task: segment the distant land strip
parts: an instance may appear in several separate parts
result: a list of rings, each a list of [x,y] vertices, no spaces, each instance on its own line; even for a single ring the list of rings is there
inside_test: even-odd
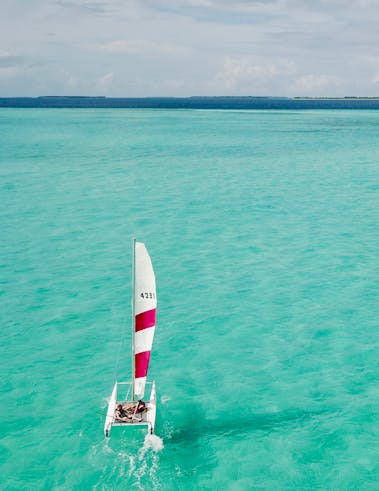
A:
[[[248,96],[203,96],[181,97],[155,97],[133,98],[119,98],[100,96],[95,97],[89,96],[42,96],[38,97],[0,97],[0,108],[111,108],[139,108],[162,109],[228,109],[232,110],[251,109],[344,109],[379,109],[379,97],[362,97],[348,96],[340,98],[332,97],[296,97],[292,98],[284,97]]]

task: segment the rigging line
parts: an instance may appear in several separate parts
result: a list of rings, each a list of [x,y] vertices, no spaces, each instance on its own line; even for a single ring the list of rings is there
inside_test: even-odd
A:
[[[117,381],[117,379],[119,372],[120,359],[121,355],[121,351],[123,350],[125,342],[125,336],[122,336],[122,340],[120,344],[119,342],[119,347],[118,352],[116,358],[116,363],[114,375],[114,381]]]
[[[133,345],[132,354],[132,363],[133,361],[132,370],[132,374],[131,374],[133,382],[133,388],[134,386],[134,345],[133,347],[134,339],[134,282],[134,272],[135,264],[134,266],[135,258],[135,245],[136,239],[133,239],[133,251],[132,274],[132,315],[133,319],[132,326],[132,347]],[[116,364],[114,376],[114,380],[117,381],[117,377],[119,373],[119,369],[120,361],[121,351],[124,347],[127,330],[127,326],[125,326],[125,334],[122,338],[117,355],[116,360]],[[133,397],[134,400],[134,394]]]

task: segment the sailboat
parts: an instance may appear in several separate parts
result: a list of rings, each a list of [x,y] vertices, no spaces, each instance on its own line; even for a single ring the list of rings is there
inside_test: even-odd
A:
[[[154,433],[156,414],[156,394],[155,381],[147,383],[147,376],[155,329],[157,300],[155,277],[151,260],[148,252],[144,244],[133,239],[132,297],[132,380],[127,382],[120,382],[116,380],[110,398],[104,428],[104,435],[109,438],[112,426],[135,427],[145,427],[150,434]],[[150,389],[150,395],[149,400],[143,400],[146,389]]]

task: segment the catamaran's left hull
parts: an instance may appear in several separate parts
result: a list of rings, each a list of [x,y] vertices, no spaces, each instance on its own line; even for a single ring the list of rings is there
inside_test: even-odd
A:
[[[110,437],[110,432],[115,419],[114,416],[116,407],[117,389],[117,382],[116,382],[113,389],[109,402],[108,407],[107,414],[104,427],[104,433],[106,437]]]

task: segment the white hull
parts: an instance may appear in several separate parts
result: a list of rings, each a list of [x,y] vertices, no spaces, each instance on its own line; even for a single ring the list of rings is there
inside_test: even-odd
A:
[[[156,412],[156,395],[155,382],[153,382],[150,397],[149,403],[148,404],[147,421],[149,424],[149,429],[150,435],[154,433],[155,426]]]
[[[104,432],[105,436],[109,436],[111,429],[112,425],[114,422],[114,415],[116,407],[117,389],[117,381],[115,384],[109,401],[107,413],[104,429]]]

